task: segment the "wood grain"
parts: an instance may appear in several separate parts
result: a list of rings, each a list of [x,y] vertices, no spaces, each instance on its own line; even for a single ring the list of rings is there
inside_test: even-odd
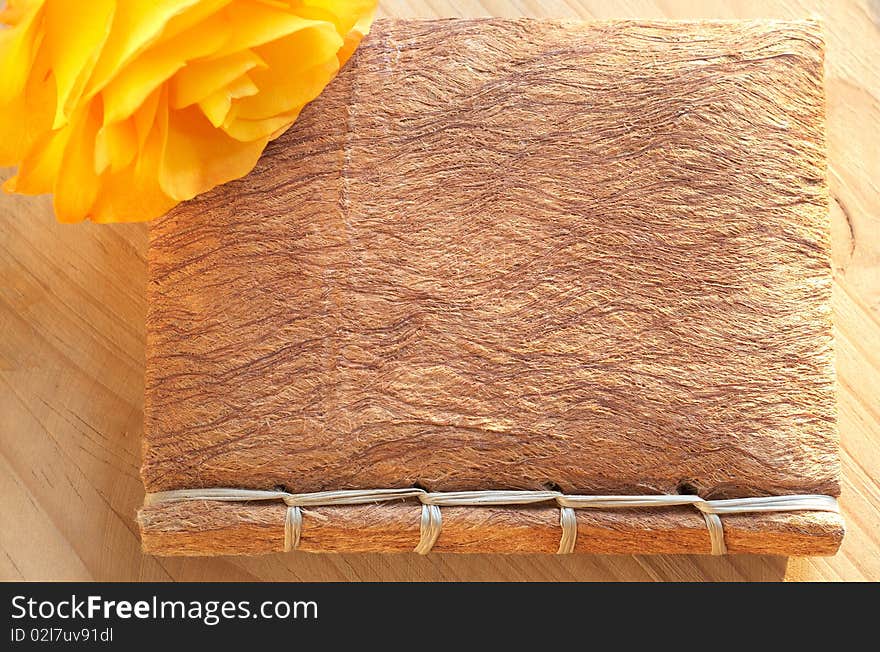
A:
[[[147,333],[144,475],[147,491],[206,487],[283,488],[294,493],[351,488],[423,487],[435,491],[556,488],[572,494],[697,493],[706,499],[796,493],[839,493],[832,351],[821,34],[817,22],[577,22],[489,20],[378,21],[346,69],[270,149],[249,176],[183,204],[150,226]],[[817,514],[814,549],[801,543],[805,524],[791,524],[791,552],[833,551],[843,531]],[[495,552],[485,517],[447,522],[437,549],[460,528]],[[705,533],[698,546],[673,548],[658,536],[642,543],[641,551],[704,551]],[[613,533],[619,519],[644,519],[639,513],[591,516]],[[152,551],[151,528],[144,529],[145,548]]]
[[[790,1],[782,2],[579,3],[421,2],[385,3],[385,13],[413,17],[496,14],[586,18],[823,17],[825,32],[834,287],[835,345],[840,389],[838,395],[843,471],[842,500],[849,532],[840,553],[829,559],[789,559],[772,556],[717,559],[688,556],[543,556],[443,555],[421,558],[414,555],[274,555],[260,558],[160,559],[141,555],[133,515],[143,498],[137,471],[141,430],[146,230],[141,226],[63,228],[53,222],[47,201],[0,197],[0,331],[0,446],[10,487],[0,503],[3,522],[28,522],[36,534],[25,545],[10,528],[0,528],[0,573],[4,577],[130,579],[647,579],[880,579],[880,488],[880,430],[876,400],[880,386],[880,272],[880,248],[874,216],[880,212],[876,180],[880,164],[880,72],[872,65],[871,48],[880,37],[876,2],[819,3]]]

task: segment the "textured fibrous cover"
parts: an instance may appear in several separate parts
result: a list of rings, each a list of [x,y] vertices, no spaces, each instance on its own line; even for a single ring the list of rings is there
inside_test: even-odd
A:
[[[344,72],[271,148],[252,175],[185,204],[151,226],[144,479],[148,491],[209,487],[284,488],[291,492],[420,486],[430,490],[545,489],[591,494],[698,493],[705,498],[811,493],[837,495],[839,488],[832,351],[821,41],[817,24],[807,22],[571,23],[518,20],[379,21]],[[140,516],[147,548],[159,552],[250,552],[277,549],[284,506],[243,507],[196,504],[147,507]],[[708,545],[701,518],[687,510],[578,513],[579,527],[595,529],[579,550],[702,550]],[[843,531],[836,514],[786,514],[727,518],[728,538],[757,530],[756,552],[830,552]],[[373,543],[314,542],[314,549],[403,549],[417,541],[418,506],[315,509],[315,528],[349,519],[361,538],[374,525]],[[490,540],[505,521],[541,541],[540,509],[461,508],[461,531],[477,532],[462,545],[448,515],[437,548],[512,550]],[[664,543],[637,534],[648,529],[694,530],[692,539]],[[191,542],[191,530],[226,532],[226,540]],[[614,533],[633,537],[630,548],[613,545]],[[260,548],[256,530],[272,542]],[[309,548],[309,514],[302,535]]]

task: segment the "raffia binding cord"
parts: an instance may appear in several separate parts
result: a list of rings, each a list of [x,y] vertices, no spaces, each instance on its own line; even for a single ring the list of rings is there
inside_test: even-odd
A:
[[[217,488],[174,490],[146,494],[145,504],[199,500],[228,502],[281,501],[287,505],[284,533],[284,551],[296,550],[302,531],[302,507],[358,505],[398,500],[417,499],[421,504],[420,539],[414,551],[422,555],[430,552],[439,536],[442,528],[441,506],[509,506],[554,502],[559,506],[561,534],[558,555],[574,552],[577,539],[576,509],[607,509],[665,507],[691,505],[701,512],[706,522],[713,555],[722,555],[727,553],[720,515],[766,512],[811,511],[839,512],[838,501],[832,496],[808,494],[709,500],[693,495],[622,495],[616,496],[568,495],[552,491],[484,491],[430,492],[420,489],[343,490],[297,494],[280,491]]]

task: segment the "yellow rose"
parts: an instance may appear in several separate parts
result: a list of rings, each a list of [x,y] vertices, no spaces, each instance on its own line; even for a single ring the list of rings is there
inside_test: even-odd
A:
[[[18,165],[18,174],[3,185],[7,191],[31,194],[54,193],[54,208],[59,221],[76,222],[87,218],[99,222],[147,220],[162,214],[176,204],[218,185],[249,173],[268,142],[290,127],[303,107],[323,90],[369,29],[377,0],[10,0],[0,12],[0,165]]]

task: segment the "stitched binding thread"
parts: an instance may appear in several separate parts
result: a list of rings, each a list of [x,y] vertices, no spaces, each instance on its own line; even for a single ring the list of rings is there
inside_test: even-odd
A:
[[[577,541],[577,524],[576,515],[574,509],[570,507],[560,507],[560,525],[562,532],[558,549],[556,554],[569,554],[573,552]]]
[[[287,506],[285,518],[284,552],[289,552],[296,549],[299,544],[302,527],[302,516],[300,508],[296,506]]]
[[[423,504],[421,512],[420,529],[420,539],[418,545],[414,548],[414,552],[424,555],[430,552],[440,534],[442,526],[442,518],[440,509],[437,505]]]
[[[145,504],[199,500],[231,502],[282,501],[287,507],[284,530],[284,551],[296,550],[302,534],[302,507],[354,505],[414,499],[421,503],[420,538],[414,551],[422,555],[430,552],[440,535],[442,528],[441,506],[497,506],[524,505],[553,502],[560,508],[561,535],[558,554],[573,553],[577,540],[576,509],[607,509],[693,506],[704,516],[714,556],[726,554],[723,526],[720,515],[768,512],[813,511],[839,512],[838,502],[833,496],[810,494],[708,500],[692,495],[623,495],[617,496],[569,495],[553,491],[484,490],[480,491],[430,492],[420,489],[390,489],[344,490],[297,494],[287,492],[225,488],[173,490],[146,494]]]

